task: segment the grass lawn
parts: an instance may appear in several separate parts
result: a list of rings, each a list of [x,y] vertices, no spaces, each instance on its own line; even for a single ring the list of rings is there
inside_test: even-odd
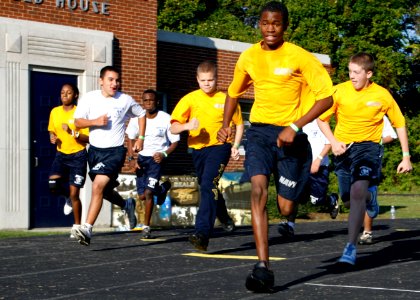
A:
[[[391,206],[394,206],[396,210],[396,218],[420,218],[420,195],[382,194],[378,194],[378,201],[380,205],[380,211],[377,219],[390,219],[390,212]],[[317,212],[311,211],[311,204],[306,204],[306,208],[309,206],[308,212],[305,212],[305,207],[303,207],[302,212],[298,214],[297,222],[314,221],[327,221],[331,220],[329,213]],[[349,210],[341,206],[340,213],[335,220],[346,221],[348,218],[348,214]],[[280,221],[277,217],[270,220],[271,223],[276,223]]]

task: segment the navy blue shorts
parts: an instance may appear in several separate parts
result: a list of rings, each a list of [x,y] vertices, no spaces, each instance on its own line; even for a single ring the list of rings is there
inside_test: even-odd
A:
[[[89,175],[92,181],[94,180],[95,176],[99,174],[103,175],[107,175],[111,180],[116,180],[124,164],[127,150],[124,146],[113,147],[107,148],[98,148],[90,145],[88,151],[88,163],[90,168]]]
[[[68,177],[69,181],[69,185],[72,185],[81,188],[83,187],[85,182],[87,170],[87,153],[85,149],[72,154],[66,154],[57,151],[50,171],[50,176],[55,175],[59,175],[61,178]]]
[[[309,193],[310,199],[312,204],[316,205],[325,204],[330,204],[325,202],[327,194],[329,181],[329,171],[328,166],[320,166],[318,172],[314,174],[310,174],[309,185]]]
[[[155,193],[159,192],[157,189],[159,186],[159,182],[161,175],[162,166],[163,160],[161,164],[155,162],[153,157],[148,156],[144,156],[138,155],[137,161],[140,167],[141,168],[136,170],[136,183],[137,191],[138,195],[143,195],[146,188],[147,189],[151,190]]]
[[[342,155],[334,157],[335,171],[338,178],[340,193],[342,197],[343,201],[349,201],[350,187],[355,181],[364,180],[368,180],[371,186],[378,184],[379,172],[381,164],[381,157],[383,152],[382,147],[380,144],[372,142],[363,142],[361,143],[355,143]]]
[[[247,141],[245,167],[246,171],[250,178],[257,175],[265,175],[268,177],[273,173],[276,185],[277,193],[284,198],[294,201],[298,201],[304,194],[309,177],[312,158],[311,148],[305,133],[299,131],[296,136],[293,143],[289,146],[277,147],[277,139],[279,134],[285,127],[264,124],[256,126],[254,124],[246,131]]]

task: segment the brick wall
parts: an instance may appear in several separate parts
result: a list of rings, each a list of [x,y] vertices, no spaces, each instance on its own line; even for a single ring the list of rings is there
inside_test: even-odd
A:
[[[76,8],[72,10],[67,6],[68,0],[63,1],[64,7],[57,7],[56,0],[44,0],[40,4],[35,4],[41,0],[36,1],[0,0],[0,16],[10,18],[70,26],[102,31],[113,32],[115,38],[114,42],[113,57],[114,65],[122,70],[122,89],[135,98],[139,98],[143,90],[147,88],[154,88],[156,84],[156,53],[157,19],[157,0],[126,0],[122,1],[112,0],[94,1],[100,4],[107,3],[108,15],[94,12],[93,1],[82,1],[89,4],[89,10],[83,11],[80,7],[80,0],[70,2],[78,4]],[[62,66],[70,68],[72,66]]]

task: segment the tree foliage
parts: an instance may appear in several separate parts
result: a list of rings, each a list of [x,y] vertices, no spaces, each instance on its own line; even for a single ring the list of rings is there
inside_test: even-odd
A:
[[[378,65],[373,80],[391,90],[405,113],[412,115],[418,113],[419,104],[417,100],[420,92],[419,76],[419,39],[418,30],[420,9],[416,0],[405,0],[283,0],[290,12],[290,25],[285,38],[310,51],[330,55],[336,72],[331,75],[335,83],[347,80],[347,64],[349,56],[361,51],[370,52],[375,58]],[[158,28],[165,30],[252,43],[260,39],[258,24],[259,13],[262,3],[258,0],[236,1],[232,0],[158,0]]]

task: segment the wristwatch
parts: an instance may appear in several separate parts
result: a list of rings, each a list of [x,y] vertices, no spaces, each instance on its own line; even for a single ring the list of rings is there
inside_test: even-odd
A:
[[[134,157],[132,156],[128,156],[127,160],[128,160],[129,163],[131,161],[134,160]]]

